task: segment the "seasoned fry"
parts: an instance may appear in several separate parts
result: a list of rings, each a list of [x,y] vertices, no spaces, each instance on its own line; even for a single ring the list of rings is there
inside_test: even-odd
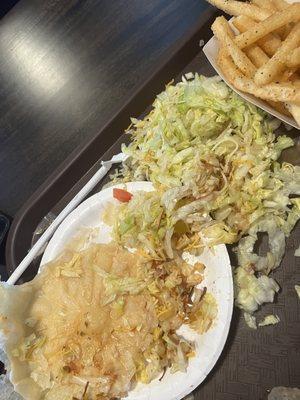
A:
[[[249,48],[245,50],[247,55],[254,65],[258,68],[265,64],[269,59],[268,55],[258,46],[254,44],[249,47]],[[235,18],[233,21],[233,25],[241,32],[245,32],[247,29],[246,25],[250,24],[251,27],[251,19],[247,17],[243,16],[242,16]],[[245,24],[243,20],[245,18],[246,22]]]
[[[233,85],[234,85],[235,81],[235,79],[239,78],[242,79],[246,79],[241,72],[236,66],[230,57],[226,57],[224,52],[220,51],[218,55],[218,58],[217,62],[220,68],[221,68],[226,80]],[[282,102],[267,100],[268,103],[275,109],[279,112],[287,116],[291,116],[290,112],[288,110],[286,105]]]
[[[252,3],[256,5],[261,8],[271,11],[272,13],[277,11],[278,10],[276,6],[272,1],[273,0],[252,0]]]
[[[289,52],[295,49],[300,43],[300,22],[296,25],[295,25],[291,32],[281,46],[270,60],[263,66],[258,69],[255,74],[254,80],[257,85],[263,85],[267,84],[271,82],[284,70],[285,66],[284,61]]]
[[[295,49],[289,54],[287,54],[285,61],[284,61],[286,65],[287,66],[291,68],[299,67],[300,65],[300,47],[299,47]]]
[[[275,30],[274,33],[279,36],[281,40],[287,39],[286,38],[290,32],[292,28],[292,25],[290,24],[287,25],[282,27]]]
[[[256,22],[252,19],[251,18],[244,15],[240,15],[232,19],[232,23],[237,30],[241,33],[245,32],[249,29],[251,29]]]
[[[257,44],[261,45],[261,49],[259,46],[253,45],[246,49],[245,50],[249,58],[256,67],[259,68],[261,67],[269,61],[268,55],[274,55],[277,49],[281,46],[282,42],[275,36],[277,35],[270,34],[258,41]],[[252,27],[255,22],[249,18],[244,16],[239,16],[233,20],[233,24],[240,32],[244,32],[251,27]],[[294,70],[287,70],[285,76],[280,79],[282,80],[287,81],[294,72]],[[270,54],[263,51],[266,47]]]
[[[291,75],[290,81],[294,83],[293,84],[297,87],[300,88],[300,78],[298,74],[296,72],[295,75],[294,73],[292,77]]]
[[[284,11],[279,11],[273,14],[269,17],[263,21],[258,23],[247,31],[243,33],[236,37],[235,41],[239,48],[244,48],[254,43],[266,35],[275,30],[291,22],[298,22],[300,19],[300,3],[290,4]]]
[[[234,85],[236,79],[238,78],[243,79],[241,80],[246,79],[239,69],[236,66],[231,58],[225,56],[225,52],[220,51],[218,56],[218,60],[217,61],[220,68],[221,68],[226,80],[230,83]],[[277,111],[289,116],[290,116],[290,113],[285,105],[281,102],[269,100],[267,102],[277,110]],[[238,89],[243,91],[241,88]],[[299,83],[300,85],[300,80]]]
[[[261,7],[268,9],[273,13],[277,11],[279,11],[284,9],[289,5],[285,2],[280,2],[277,7],[274,1],[275,0],[253,0],[253,2],[257,1],[261,3]],[[280,36],[281,39],[285,39],[289,33],[292,27],[288,26],[284,26],[280,28],[273,32]]]
[[[269,58],[265,52],[259,47],[255,45],[251,46],[250,46],[246,52],[249,58],[256,67],[259,68],[268,62]]]
[[[286,106],[290,113],[291,113],[298,124],[300,127],[300,105],[292,103],[287,103]]]
[[[265,36],[257,41],[257,45],[261,47],[264,52],[269,56],[273,56],[279,47],[281,46],[281,42],[280,38],[272,33],[270,33]],[[252,28],[255,26],[256,22],[252,19],[246,16],[240,15],[242,16],[237,17],[233,20],[233,24],[239,32],[243,33]]]
[[[243,75],[236,65],[234,63],[230,56],[225,56],[225,52],[224,49],[221,49],[218,54],[217,63],[219,67],[222,71],[224,75],[226,80],[230,83],[233,84],[237,76],[243,77]]]
[[[217,18],[216,18],[215,22],[218,20],[217,24],[219,24],[220,28],[223,32],[224,34],[228,36],[232,39],[236,38],[235,37],[235,35],[232,29],[227,20],[223,17],[219,17]]]
[[[228,33],[228,29],[230,29],[228,23],[224,17],[218,17],[212,25],[212,29],[215,35],[224,47],[225,51],[228,52],[237,66],[243,73],[246,77],[253,77],[255,73],[256,69],[254,65],[247,56],[242,50],[238,48]]]
[[[259,21],[263,21],[264,20],[271,15],[271,12],[265,9],[260,8],[253,4],[245,3],[240,1],[228,0],[208,0],[208,2],[222,10],[231,15],[245,15]]]
[[[278,80],[281,82],[286,82],[291,81],[291,77],[293,76],[296,71],[296,68],[291,68],[293,69],[288,68],[290,69],[286,69],[279,77]]]
[[[221,50],[218,55],[218,59],[217,62],[224,75],[226,80],[233,85],[234,85],[235,79],[239,78],[241,79],[245,79],[245,78],[241,72],[236,66],[233,61],[230,57],[226,57],[225,55],[224,48],[223,51]],[[291,116],[291,114],[288,110],[286,105],[282,102],[281,102],[269,100],[266,102],[268,103],[276,110],[280,113],[281,113],[287,116]]]
[[[284,9],[287,8],[288,5],[289,4],[284,1],[280,0],[276,6],[276,1],[272,0],[256,0],[263,4],[264,3],[268,3],[263,6],[264,5],[260,5],[264,8],[266,8],[273,12],[279,11]],[[281,39],[285,39],[287,35],[288,35],[290,31],[290,27],[286,26],[284,26],[274,31],[275,33],[279,35]],[[255,2],[255,0],[252,1]]]
[[[278,10],[282,10],[286,9],[289,5],[286,1],[282,0],[273,0],[274,5],[275,5]]]
[[[255,84],[253,80],[244,77],[238,76],[234,81],[234,86],[238,89],[245,92],[252,94],[255,96],[266,100],[287,102],[300,103],[300,91],[296,89],[293,84],[279,84],[273,83],[260,87]]]

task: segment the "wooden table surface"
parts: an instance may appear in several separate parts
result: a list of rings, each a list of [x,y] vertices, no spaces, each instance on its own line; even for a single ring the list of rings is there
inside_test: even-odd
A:
[[[175,42],[183,36],[207,6],[204,0],[65,0],[21,0],[0,22],[0,210],[12,216],[68,154],[94,135],[122,105],[134,90],[156,66],[163,55],[170,51]]]

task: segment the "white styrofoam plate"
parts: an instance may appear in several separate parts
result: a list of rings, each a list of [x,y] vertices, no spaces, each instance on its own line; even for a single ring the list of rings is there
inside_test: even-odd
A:
[[[206,265],[205,278],[201,285],[206,286],[215,297],[218,305],[218,315],[211,329],[203,335],[199,335],[183,325],[180,329],[180,334],[196,342],[196,356],[190,362],[186,373],[178,372],[174,374],[166,373],[162,381],[156,380],[147,385],[139,384],[129,394],[125,399],[132,400],[179,400],[191,392],[204,380],[215,364],[219,357],[225,344],[230,325],[233,306],[233,287],[231,267],[229,257],[225,245],[219,245],[212,250],[205,251],[198,259]],[[101,215],[109,203],[120,204],[113,198],[113,186],[90,197],[77,207],[61,224],[50,241],[44,253],[41,264],[42,265],[54,259],[63,249],[66,244],[83,228],[99,228],[97,236],[93,236],[92,241],[102,243],[110,241],[111,228],[101,220]],[[152,191],[154,186],[149,182],[132,182],[125,185],[126,189],[132,193],[139,191]],[[116,185],[115,187],[124,188],[124,185]]]
[[[203,48],[203,51],[209,61],[215,70],[218,74],[230,88],[246,100],[251,103],[262,109],[275,117],[292,126],[299,130],[300,130],[300,127],[294,119],[278,112],[266,102],[248,93],[242,92],[237,89],[227,80],[217,64],[217,59],[219,48],[219,44],[217,39],[214,35],[206,44]],[[295,1],[288,1],[291,3],[299,1],[297,0]],[[232,26],[235,31],[237,30]]]

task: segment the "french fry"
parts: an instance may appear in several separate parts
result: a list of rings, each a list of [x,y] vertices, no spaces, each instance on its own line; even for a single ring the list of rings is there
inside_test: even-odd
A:
[[[281,46],[270,60],[263,66],[258,69],[255,74],[254,80],[257,85],[263,85],[267,84],[271,82],[284,70],[285,66],[284,61],[288,53],[296,48],[300,43],[300,22],[295,25],[291,32]]]
[[[294,23],[289,23],[291,24],[288,24],[282,28],[281,38],[282,40],[286,39],[289,34],[294,26]]]
[[[289,6],[289,5],[286,1],[282,0],[273,0],[273,2],[275,6],[278,10],[283,10]]]
[[[272,1],[273,0],[252,0],[252,3],[256,5],[261,8],[268,10],[272,13],[276,12],[278,10],[276,6]]]
[[[256,71],[255,67],[244,52],[240,49],[236,45],[233,40],[228,33],[229,25],[227,21],[224,17],[218,17],[212,25],[212,29],[214,34],[218,39],[220,43],[224,46],[225,51],[231,56],[234,62],[237,66],[243,73],[246,77],[253,77]]]
[[[220,27],[220,28],[224,34],[228,36],[232,39],[236,38],[235,37],[235,35],[232,29],[227,20],[223,17],[219,17],[214,21],[218,20],[217,24],[218,23]]]
[[[296,73],[294,73],[290,78],[290,80],[295,86],[300,88],[300,76]]]
[[[244,92],[249,93],[255,96],[268,101],[270,100],[273,101],[290,102],[300,104],[300,91],[295,88],[292,84],[279,84],[274,83],[268,84],[262,87],[257,86],[253,80],[242,76],[237,76],[233,83],[236,88]]]
[[[284,61],[286,66],[290,67],[291,68],[295,68],[300,66],[300,47],[294,49],[291,53],[287,55],[285,60]]]
[[[277,50],[281,45],[281,41],[280,38],[272,33],[268,34],[257,41],[257,45],[262,48],[263,51],[270,57],[274,55]],[[239,32],[243,33],[252,28],[255,26],[256,22],[252,19],[246,16],[241,16],[237,17],[233,20],[233,24]]]
[[[258,68],[265,64],[269,59],[268,55],[258,46],[254,44],[249,47],[249,48],[245,50],[247,55],[254,65]],[[241,16],[236,18],[233,21],[233,25],[241,32],[243,32],[247,30],[244,23],[243,22],[243,18],[247,19],[246,20],[246,26],[248,21],[252,22],[251,21],[251,19],[247,17]]]
[[[243,75],[236,65],[234,63],[230,56],[226,56],[226,54],[224,48],[221,48],[218,54],[217,63],[219,67],[224,75],[226,80],[230,83],[233,84],[236,77],[243,77]]]
[[[233,61],[230,57],[226,57],[225,55],[224,48],[222,53],[222,51],[219,52],[217,62],[226,80],[233,85],[234,85],[235,79],[239,78],[241,79],[245,79],[241,72],[236,66]],[[291,114],[288,110],[287,106],[282,102],[268,100],[267,103],[276,110],[280,113],[290,117],[292,115]]]
[[[246,49],[245,48],[246,53],[251,61],[257,68],[261,67],[269,61],[269,57],[262,49],[266,48],[273,56],[275,52],[281,45],[283,43],[274,35],[270,33],[269,38],[265,37],[258,41],[257,44],[261,44],[262,50],[259,46],[253,45]],[[244,16],[240,16],[233,20],[233,24],[240,32],[244,32],[252,26],[255,22],[249,18]],[[281,80],[287,81],[294,72],[294,70],[287,70],[285,76]],[[270,46],[271,43],[272,49]]]
[[[249,58],[257,68],[261,67],[262,66],[266,63],[268,62],[269,58],[267,54],[258,46],[256,45],[251,45],[246,52]],[[284,115],[291,117],[291,113],[288,111],[287,107],[284,103],[280,102],[277,102],[270,100],[266,102],[278,112]],[[234,22],[237,18],[233,21],[234,24]],[[247,30],[246,27],[245,30]]]
[[[252,2],[263,8],[265,8],[274,13],[274,12],[282,10],[288,6],[288,4],[284,2],[284,6],[280,5],[277,7],[273,0],[252,0]],[[285,39],[289,32],[288,26],[284,26],[274,31],[274,33],[275,33],[280,36],[281,39]]]
[[[291,24],[284,26],[275,30],[275,31],[273,32],[279,36],[281,40],[283,40],[287,37],[290,32],[292,28],[293,27],[289,25]]]
[[[244,79],[246,79],[241,72],[236,66],[231,58],[227,56],[225,56],[225,51],[221,49],[219,52],[217,62],[220,69],[221,69],[224,76],[226,80],[234,86],[234,83],[237,78]],[[275,109],[280,113],[281,113],[287,116],[291,116],[290,112],[288,110],[286,105],[282,102],[281,102],[269,100],[267,102]]]
[[[291,68],[284,70],[282,74],[279,76],[278,81],[283,82],[290,82],[292,77],[296,71],[296,68]]]
[[[300,105],[292,103],[287,103],[286,106],[288,110],[293,116],[295,120],[298,124],[300,127]]]
[[[265,9],[256,6],[256,5],[233,0],[208,0],[208,2],[220,9],[231,15],[237,16],[240,15],[245,15],[250,17],[255,20],[262,21],[269,17],[271,14],[271,12]]]
[[[276,12],[270,16],[266,19],[258,23],[251,28],[247,31],[239,35],[234,39],[238,47],[242,49],[254,43],[266,35],[275,30],[283,26],[292,22],[298,22],[300,19],[300,3],[296,3],[288,6],[285,10]]]
[[[260,68],[262,66],[267,62],[268,62],[269,58],[267,55],[259,46],[253,45],[254,46],[250,46],[247,50],[246,53],[251,61],[255,66],[256,68]]]

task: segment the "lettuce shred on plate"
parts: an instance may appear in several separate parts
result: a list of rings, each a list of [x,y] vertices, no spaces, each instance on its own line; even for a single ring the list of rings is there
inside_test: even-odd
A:
[[[238,261],[235,270],[236,305],[249,314],[255,312],[261,304],[273,301],[275,293],[279,291],[279,286],[269,274],[279,265],[285,250],[285,242],[300,216],[300,199],[296,197],[300,192],[300,167],[285,163],[281,164],[277,161],[283,149],[293,146],[293,140],[285,135],[276,137],[273,131],[279,127],[279,122],[251,104],[244,101],[232,91],[217,77],[207,78],[189,73],[176,85],[171,84],[155,99],[152,110],[143,120],[133,119],[127,131],[133,141],[122,149],[129,157],[121,169],[114,177],[115,181],[150,180],[158,191],[134,197],[128,205],[123,207],[115,229],[119,241],[131,245],[142,244],[154,258],[171,258],[179,251],[200,251],[205,246],[212,246],[222,243],[229,244],[238,243],[237,249]],[[259,232],[267,232],[269,239],[269,252],[264,256],[258,256],[253,249]]]

